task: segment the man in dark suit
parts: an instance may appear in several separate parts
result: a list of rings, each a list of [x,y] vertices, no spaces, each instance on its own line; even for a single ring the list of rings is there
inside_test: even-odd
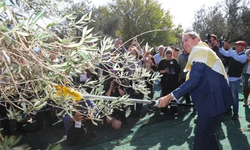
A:
[[[184,34],[182,40],[184,49],[189,53],[190,53],[188,61],[184,71],[189,71],[187,77],[187,81],[178,88],[173,91],[172,93],[158,99],[159,103],[158,107],[164,107],[169,104],[172,99],[178,99],[182,97],[185,93],[190,93],[193,102],[197,110],[199,117],[198,119],[194,142],[194,150],[220,150],[216,138],[215,133],[221,122],[222,114],[228,110],[231,106],[233,104],[233,100],[226,73],[223,65],[221,61],[215,53],[205,43],[200,41],[200,38],[198,34],[194,32],[189,32]]]

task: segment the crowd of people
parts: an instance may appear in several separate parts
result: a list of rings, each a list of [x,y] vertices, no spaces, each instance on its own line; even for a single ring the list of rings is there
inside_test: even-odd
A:
[[[182,41],[182,47],[166,46],[161,45],[157,47],[157,54],[154,50],[149,52],[150,47],[141,47],[139,42],[136,39],[132,41],[131,45],[126,47],[122,42],[121,38],[116,39],[114,45],[114,49],[110,50],[106,57],[112,57],[121,54],[129,53],[130,56],[135,58],[136,63],[131,63],[126,70],[128,76],[134,73],[136,65],[147,70],[152,75],[148,78],[152,78],[157,71],[162,75],[158,82],[142,78],[150,92],[147,96],[132,87],[137,85],[136,81],[128,80],[118,80],[109,76],[109,72],[114,72],[112,61],[105,65],[99,65],[102,69],[100,77],[106,78],[104,85],[104,96],[121,97],[127,94],[129,98],[142,99],[146,97],[152,101],[156,87],[161,89],[161,98],[159,98],[160,115],[165,115],[168,110],[168,103],[171,101],[177,102],[182,96],[187,104],[193,103],[198,114],[198,128],[196,132],[195,143],[194,149],[203,149],[207,146],[211,148],[218,149],[218,145],[213,135],[220,124],[222,113],[233,111],[232,120],[237,120],[239,117],[238,113],[239,109],[239,98],[238,96],[240,84],[243,83],[244,102],[244,106],[248,106],[249,85],[250,71],[250,51],[246,50],[247,46],[246,42],[242,41],[235,42],[235,49],[234,51],[226,41],[223,46],[220,46],[216,35],[211,34],[208,44],[202,42],[198,34],[193,32],[184,34]],[[68,137],[66,142],[70,145],[76,144],[78,137],[86,132],[90,132],[91,138],[96,139],[96,134],[95,130],[96,126],[105,126],[111,124],[112,128],[116,130],[127,124],[126,117],[143,117],[141,113],[143,104],[137,103],[133,105],[127,106],[121,103],[117,108],[113,108],[112,113],[102,119],[102,121],[94,125],[89,118],[83,116],[76,111],[73,116],[67,115],[62,116],[65,129],[65,133]],[[45,111],[37,114],[37,129],[41,130],[43,127],[41,121],[45,118],[48,125],[45,127],[51,129],[52,125],[50,115],[50,108]],[[92,77],[88,70],[87,73],[80,75],[79,79],[75,79],[76,84],[84,84],[85,79]],[[4,130],[3,135],[7,135],[11,134],[7,120],[2,120],[1,125]],[[95,110],[94,115],[98,112],[94,102],[88,100],[83,105],[87,108]],[[170,106],[170,115],[178,116],[177,106]],[[1,117],[5,117],[6,113],[5,108],[0,108]],[[147,108],[148,111],[153,111],[152,106],[148,105]],[[130,109],[130,114],[126,116],[127,109]],[[205,139],[203,134],[207,134]],[[203,144],[207,143],[211,145]]]

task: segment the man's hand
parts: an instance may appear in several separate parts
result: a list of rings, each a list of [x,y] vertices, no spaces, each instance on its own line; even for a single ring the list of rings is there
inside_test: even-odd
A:
[[[161,107],[166,107],[173,98],[172,98],[171,94],[167,94],[169,95],[162,97],[158,99],[159,103],[160,104],[156,107],[163,108]]]
[[[224,49],[228,50],[232,47],[230,47],[229,43],[225,42],[224,43]]]
[[[83,120],[82,121],[84,122],[88,120],[89,120],[91,119],[87,117],[83,117]]]
[[[83,119],[83,117],[78,111],[73,118],[73,120],[78,121],[82,121]]]

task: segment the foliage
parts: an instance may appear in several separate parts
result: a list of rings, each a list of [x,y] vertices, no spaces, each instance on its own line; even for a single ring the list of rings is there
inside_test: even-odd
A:
[[[175,46],[179,47],[182,47],[182,34],[184,31],[182,27],[182,25],[178,25],[175,29],[174,27],[174,32],[175,36],[178,40],[179,41],[175,43],[178,44],[180,44]]]
[[[5,137],[2,141],[0,139],[0,150],[8,150],[17,148],[21,150],[25,150],[29,149],[28,146],[28,145],[16,146],[19,142],[21,138],[21,135],[18,139],[16,136],[9,136],[11,137],[6,136]]]
[[[59,144],[54,146],[50,144],[45,150],[61,150],[62,148]]]
[[[4,139],[0,139],[0,150],[11,150],[15,149],[22,150],[27,150],[31,149],[28,144],[21,145],[17,146],[17,145],[20,141],[22,137],[23,136],[18,137],[18,138],[15,136],[9,136],[11,137],[5,136]],[[44,150],[60,150],[63,148],[59,145],[61,144],[55,145],[53,145],[49,144],[47,148]]]
[[[34,114],[46,105],[50,105],[60,108],[65,112],[71,115],[79,105],[72,97],[58,95],[55,86],[65,86],[80,92],[82,88],[84,92],[88,86],[92,89],[91,94],[98,95],[103,95],[103,89],[101,88],[108,77],[99,76],[99,80],[88,80],[85,84],[76,87],[73,83],[73,77],[76,77],[88,70],[93,74],[98,75],[95,69],[103,70],[100,65],[104,66],[112,62],[113,68],[116,72],[107,71],[110,77],[117,79],[118,83],[123,84],[122,80],[131,80],[134,85],[123,85],[141,92],[146,95],[149,92],[144,83],[143,78],[148,78],[151,74],[144,69],[141,69],[137,64],[137,60],[128,52],[111,57],[103,57],[109,56],[109,51],[112,47],[113,42],[110,38],[105,38],[100,41],[100,48],[97,45],[99,41],[98,37],[92,34],[93,29],[87,26],[91,21],[91,12],[79,16],[79,10],[76,11],[72,10],[69,14],[59,15],[48,20],[46,13],[51,11],[58,12],[59,7],[51,8],[55,5],[45,1],[37,1],[42,5],[34,5],[35,8],[31,7],[30,3],[35,1],[20,1],[11,6],[4,5],[4,1],[2,1],[0,7],[1,18],[0,27],[0,48],[1,52],[0,56],[0,100],[0,104],[6,106],[9,104],[11,108],[8,115],[10,119],[22,120],[23,116]],[[112,113],[112,108],[119,106],[120,104],[119,98],[111,103],[99,98],[88,98],[95,101],[99,111],[98,115],[93,115],[93,109],[89,109],[87,116],[94,122],[94,120],[99,120],[103,117]],[[128,70],[131,64],[135,65],[133,74],[128,75]],[[77,31],[81,31],[80,37],[75,36]],[[158,73],[154,78],[149,80],[154,80],[160,77]],[[25,13],[22,8],[27,8],[28,12]],[[128,101],[122,101],[126,104],[131,103]],[[128,99],[127,95],[121,98]],[[53,105],[47,102],[54,101]],[[135,80],[139,86],[135,86]],[[50,9],[45,11],[43,8]]]
[[[219,5],[217,5],[213,7],[209,7],[207,11],[205,7],[202,7],[195,15],[195,21],[193,24],[193,26],[196,32],[200,33],[200,35],[202,39],[206,39],[207,38],[207,34],[212,33],[216,33],[216,35],[221,36],[219,35],[224,35],[226,30],[226,24],[223,14],[219,8],[221,8],[221,5],[217,4]]]

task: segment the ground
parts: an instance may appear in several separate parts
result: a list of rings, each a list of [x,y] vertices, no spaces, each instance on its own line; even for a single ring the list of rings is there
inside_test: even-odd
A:
[[[27,143],[34,149],[45,149],[50,144],[55,144],[60,143],[63,149],[68,150],[77,150],[81,149],[88,150],[100,149],[115,150],[136,150],[134,149],[143,150],[156,150],[160,149],[177,150],[185,150],[192,149],[195,129],[196,125],[193,120],[197,117],[193,109],[181,106],[178,109],[179,115],[175,117],[169,114],[163,116],[159,115],[159,109],[155,107],[153,112],[147,112],[147,106],[143,106],[143,118],[127,118],[128,124],[123,126],[120,130],[114,130],[109,126],[104,129],[102,128],[97,129],[97,139],[93,142],[86,133],[77,145],[69,147],[62,141],[65,139],[63,125],[61,122],[53,125],[52,131],[48,132],[41,131],[30,133],[24,133],[20,144]],[[238,121],[232,121],[230,113],[225,115],[221,124],[221,127],[218,132],[220,147],[224,150],[250,150],[250,109],[247,107],[243,107],[243,102],[240,100],[239,117],[240,117]],[[159,96],[160,91],[156,91],[154,96],[155,98]],[[241,100],[243,94],[239,93]],[[24,128],[30,128],[29,125]],[[129,111],[127,113],[128,116]]]

